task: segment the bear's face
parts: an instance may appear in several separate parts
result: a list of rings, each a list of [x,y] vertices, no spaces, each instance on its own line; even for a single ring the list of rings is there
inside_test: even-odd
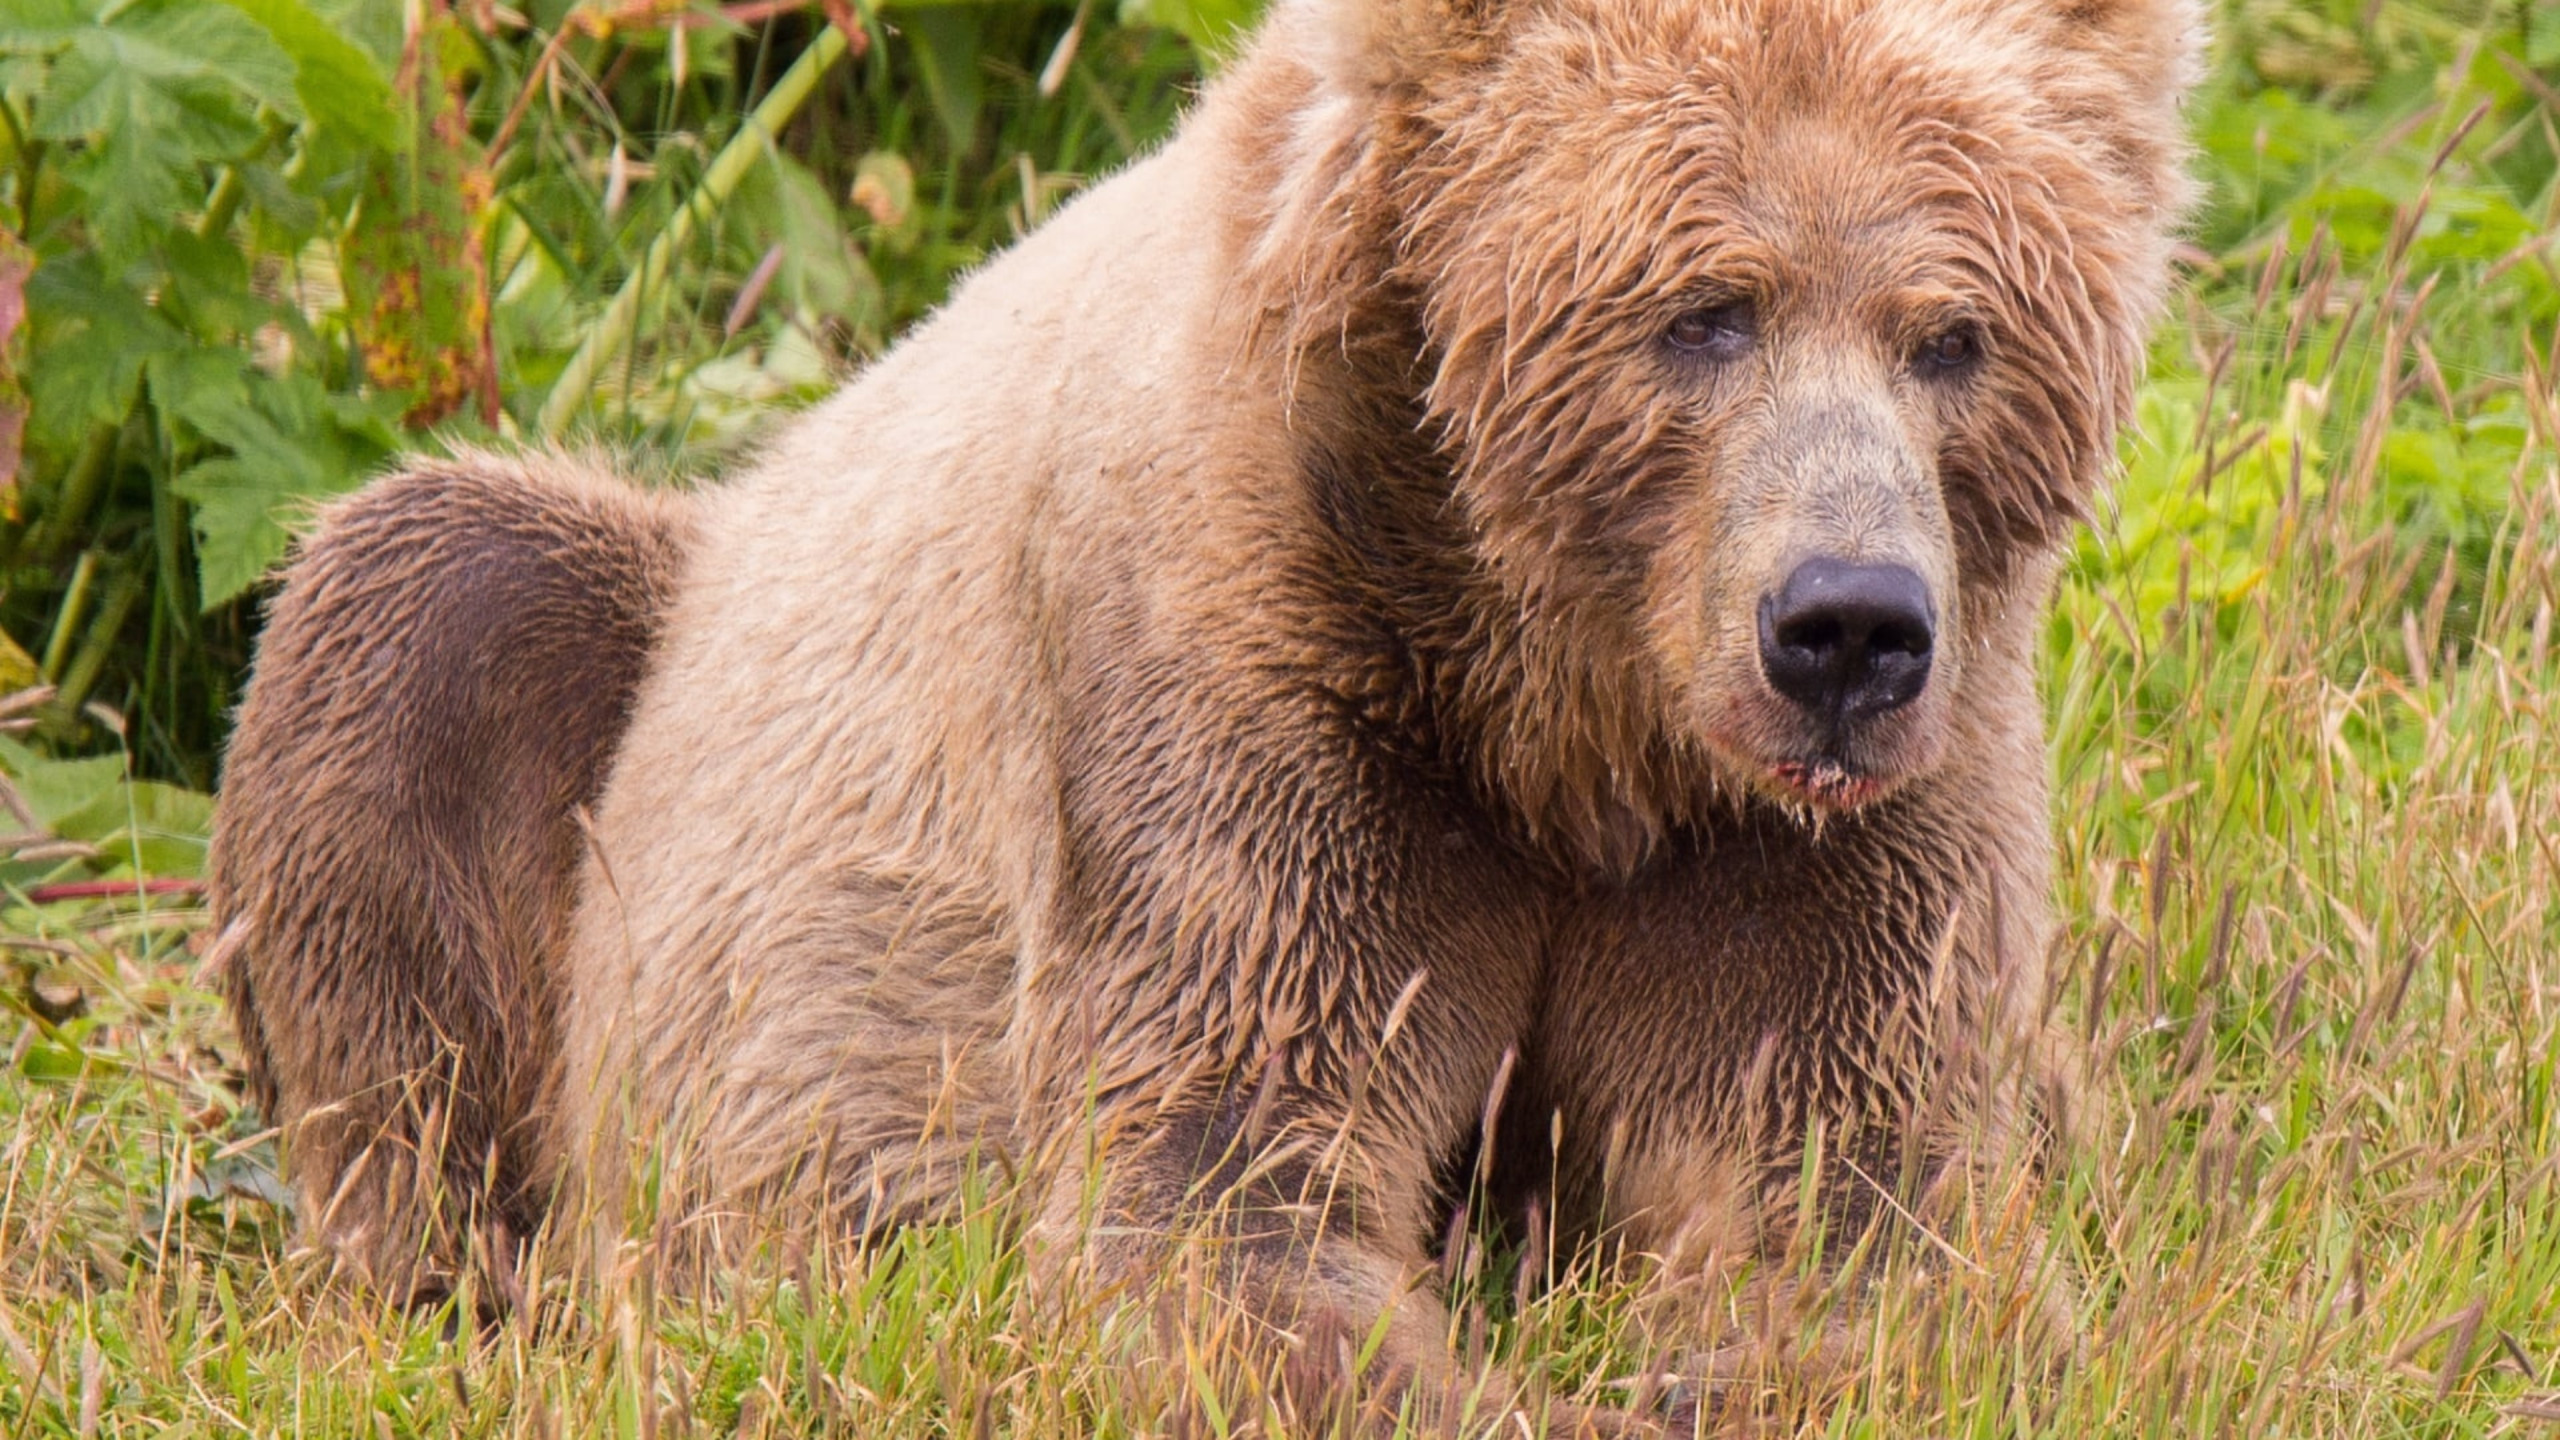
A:
[[[1595,690],[1650,697],[1669,749],[1698,753],[1722,780],[1819,813],[1867,804],[1938,765],[1981,648],[2025,645],[2050,556],[2107,464],[2165,274],[2166,231],[2179,203],[2172,66],[2180,47],[2126,45],[2104,22],[2159,24],[2179,7],[2093,3],[2067,21],[2045,5],[1584,0],[1517,11],[1468,74],[1419,110],[1428,138],[1411,170],[1400,256],[1436,366],[1426,404],[1451,459],[1473,543],[1528,622],[1567,628],[1587,663],[1630,670]]]

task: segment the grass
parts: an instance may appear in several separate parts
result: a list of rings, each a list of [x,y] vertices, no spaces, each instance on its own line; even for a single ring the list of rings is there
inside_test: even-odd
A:
[[[1718,1421],[1730,1432],[1836,1436],[2560,1436],[2560,507],[2560,409],[2550,368],[2560,284],[2548,260],[2556,105],[2531,65],[2541,10],[2250,4],[2229,12],[2223,72],[2196,112],[2215,203],[2197,225],[2191,287],[2164,335],[2120,486],[2067,571],[2048,647],[2064,958],[2055,1006],[2087,1073],[2084,1131],[2036,1186],[1990,1196],[1934,1266],[1888,1256],[1845,1308],[1847,1383],[1778,1371]],[[661,1291],[628,1254],[569,1285],[547,1324],[480,1327],[468,1309],[405,1314],[330,1283],[274,1205],[273,1146],[232,1090],[224,1022],[195,970],[202,797],[125,777],[122,761],[61,761],[13,747],[5,942],[17,967],[0,1095],[0,1435],[1011,1436],[1266,1433],[1226,1317],[1171,1276],[1190,1342],[1157,1359],[1131,1310],[1039,1299],[1002,1195],[871,1251],[818,1250],[691,1297]],[[1531,1258],[1518,1283],[1459,1274],[1460,1351],[1506,1353],[1565,1392],[1597,1396],[1647,1363],[1641,1313],[1621,1289]],[[2076,1280],[2065,1346],[2023,1340],[1999,1304],[2040,1261],[2015,1239],[2040,1230]]]

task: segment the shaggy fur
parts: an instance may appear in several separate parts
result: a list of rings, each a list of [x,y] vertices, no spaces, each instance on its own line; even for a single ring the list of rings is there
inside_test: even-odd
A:
[[[440,1270],[467,1244],[441,1195],[486,1199],[485,1218],[527,1233],[540,1220],[555,1167],[532,1123],[556,1037],[554,967],[574,900],[581,809],[595,800],[673,584],[690,523],[676,502],[567,461],[471,455],[420,464],[326,510],[269,613],[256,683],[235,727],[213,872],[220,928],[214,958],[248,1062],[253,1098],[267,1115],[294,1121],[293,1170],[311,1228],[386,1284],[407,1288],[421,1263]]]
[[[1927,1184],[2012,1134],[2047,946],[2044,758],[2031,658],[2059,543],[2110,463],[2185,196],[2176,119],[2197,23],[2189,0],[1316,0],[1283,6],[1162,151],[1072,204],[734,481],[680,506],[615,492],[548,462],[479,457],[410,472],[331,514],[288,578],[234,746],[215,881],[245,1038],[324,1232],[378,1272],[454,1264],[453,1235],[364,1158],[441,1139],[464,1214],[526,1223],[550,1181],[618,1216],[633,1157],[651,1154],[661,1222],[713,1247],[745,1214],[860,1230],[943,1207],[974,1154],[1049,1177],[1043,1229],[1064,1239],[1106,1218],[1103,1267],[1135,1265],[1180,1226],[1218,1227],[1236,1293],[1300,1336],[1390,1329],[1384,1364],[1440,1372],[1445,1318],[1410,1283],[1447,1208],[1439,1180],[1474,1155],[1500,1191],[1675,1270],[1750,1250],[1762,1180],[1820,1120],[1842,1163],[1841,1191]],[[1937,648],[1920,697],[1855,725],[1785,701],[1761,673],[1764,600],[1809,556],[1905,567],[1927,590]]]

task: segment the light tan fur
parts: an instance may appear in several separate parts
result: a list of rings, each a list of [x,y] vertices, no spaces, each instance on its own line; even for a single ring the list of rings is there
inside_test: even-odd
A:
[[[1502,1189],[1675,1268],[1749,1244],[1761,1176],[1821,1120],[1857,1174],[1913,1187],[2015,1130],[2047,935],[2044,762],[2032,658],[2058,545],[2110,462],[2186,195],[2176,114],[2196,38],[2187,0],[1552,0],[1283,3],[1164,149],[1074,202],[735,479],[693,500],[641,680],[578,866],[566,939],[522,955],[560,1021],[505,1032],[556,1076],[545,1107],[491,1094],[572,1190],[618,1215],[638,1155],[660,1166],[661,1221],[694,1238],[801,1207],[856,1230],[942,1208],[974,1155],[1049,1175],[1048,1232],[1171,1235],[1218,1195],[1238,1293],[1303,1334],[1395,1321],[1389,1363],[1444,1372],[1437,1304],[1409,1287],[1447,1206],[1438,1178],[1481,1142]],[[1754,610],[1809,553],[1904,564],[1929,586],[1940,648],[1926,692],[1826,749],[1760,675]],[[310,798],[240,773],[297,766],[259,709],[321,682],[268,645],[235,753],[218,882],[264,1015],[282,977],[365,963],[350,940],[260,907]],[[1665,349],[1666,321],[1739,296],[1753,308],[1745,351],[1709,366]],[[1980,339],[1979,364],[1938,375],[1912,356],[1955,326]],[[286,592],[358,527],[362,509],[333,518]],[[306,1194],[329,1190],[334,1151],[296,1157]],[[1120,1267],[1158,1248],[1126,1239],[1099,1247]],[[280,1081],[286,1118],[326,1095]]]

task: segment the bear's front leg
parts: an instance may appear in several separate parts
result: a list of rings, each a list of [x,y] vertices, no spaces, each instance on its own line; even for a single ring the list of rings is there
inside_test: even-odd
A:
[[[1372,1128],[1312,1096],[1256,1107],[1266,1093],[1142,1115],[1102,1106],[1064,1142],[1085,1152],[1060,1166],[1037,1224],[1042,1279],[1059,1301],[1153,1306],[1159,1352],[1171,1360],[1206,1362],[1193,1381],[1214,1387],[1223,1405],[1251,1414],[1275,1407],[1298,1434],[1385,1435],[1403,1421],[1422,1434],[1528,1433],[1597,1439],[1654,1432],[1635,1417],[1538,1396],[1507,1370],[1461,1367],[1451,1355],[1451,1316],[1437,1297],[1438,1272],[1422,1244],[1435,1203],[1428,1168],[1405,1164],[1402,1136],[1361,1137]]]
[[[1824,1322],[1818,1302],[1870,1226],[1892,1234],[1866,1258],[1909,1261],[1970,1283],[2007,1268],[2034,1273],[2034,1238],[1995,1233],[2030,1207],[2014,1203],[2044,1126],[2046,875],[2041,846],[2003,842],[2042,823],[1986,811],[1983,786],[1960,770],[1817,828],[1765,806],[1689,836],[1625,887],[1592,894],[1557,935],[1552,984],[1496,1141],[1495,1167],[1519,1210],[1534,1199],[1569,1232],[1638,1260],[1663,1284],[1666,1351],[1715,1355],[1709,1370],[1821,1367],[1845,1347],[1870,1345],[1855,1304]],[[1754,1276],[1738,1294],[1723,1282]]]
[[[1053,1267],[1073,1253],[1089,1267],[1078,1294],[1127,1282],[1140,1294],[1184,1292],[1185,1266],[1205,1266],[1209,1292],[1242,1313],[1225,1335],[1255,1334],[1274,1401],[1306,1418],[1339,1417],[1361,1391],[1389,1418],[1407,1406],[1442,1424],[1500,1415],[1519,1400],[1503,1377],[1456,1373],[1444,1308],[1424,1285],[1442,1167],[1466,1145],[1505,1051],[1526,1025],[1544,926],[1542,888],[1461,799],[1429,792],[1406,768],[1364,763],[1357,740],[1285,719],[1247,726],[1184,725],[1195,743],[1142,764],[1085,766],[1066,783],[1060,894],[1023,977],[1011,1040],[1022,1074],[1025,1137],[1047,1137],[1058,1179],[1041,1221]],[[1105,734],[1071,744],[1070,753],[1145,754],[1136,738]]]
[[[1044,1277],[1059,1300],[1152,1306],[1160,1354],[1206,1365],[1189,1383],[1208,1385],[1220,1404],[1250,1414],[1272,1404],[1312,1433],[1383,1431],[1400,1409],[1443,1424],[1498,1415],[1517,1401],[1502,1376],[1461,1374],[1449,1356],[1449,1328],[1420,1239],[1428,1230],[1428,1168],[1402,1162],[1403,1141],[1320,1097],[1256,1089],[1133,1109],[1097,1104],[1089,1117],[1068,1121],[1048,1201],[1038,1221]]]

